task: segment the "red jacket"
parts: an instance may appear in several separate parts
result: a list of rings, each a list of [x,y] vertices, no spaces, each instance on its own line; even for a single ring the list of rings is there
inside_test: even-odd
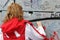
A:
[[[27,26],[25,26],[27,22],[33,27],[36,31],[37,32],[42,36],[44,37],[44,40],[48,40],[45,36],[40,34],[33,26],[32,23],[29,22],[25,20],[20,21],[19,22],[17,18],[14,18],[10,20],[2,25],[3,36],[4,40],[25,40],[25,27]],[[19,32],[20,36],[20,37],[17,38],[14,32],[15,31]]]

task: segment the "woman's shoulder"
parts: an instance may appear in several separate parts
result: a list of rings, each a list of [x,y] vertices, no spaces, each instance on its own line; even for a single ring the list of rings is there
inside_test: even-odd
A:
[[[18,19],[14,18],[12,19],[9,20],[9,21],[2,23],[1,27],[2,26],[3,27],[7,26],[11,25],[9,26],[17,24],[18,23]]]

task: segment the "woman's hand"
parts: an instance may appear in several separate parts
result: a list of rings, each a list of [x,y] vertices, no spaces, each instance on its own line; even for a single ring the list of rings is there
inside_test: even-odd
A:
[[[42,26],[42,25],[41,21],[38,21],[37,23],[38,27]]]

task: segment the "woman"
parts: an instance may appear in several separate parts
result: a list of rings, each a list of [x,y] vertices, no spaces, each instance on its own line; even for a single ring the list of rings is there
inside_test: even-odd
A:
[[[33,26],[33,24],[30,22],[26,20],[24,20],[24,18],[23,18],[23,11],[22,11],[22,7],[21,6],[15,3],[13,3],[8,7],[8,9],[7,9],[7,14],[6,17],[5,16],[4,23],[2,25],[3,38],[4,38],[4,40],[42,40],[46,38],[45,36],[46,36],[45,32],[44,32],[43,28],[39,25],[38,26],[40,26],[39,29],[41,29],[39,32],[38,29],[37,29]],[[36,23],[39,24],[39,22]],[[41,30],[42,30],[42,31]],[[41,32],[40,32],[41,31]]]

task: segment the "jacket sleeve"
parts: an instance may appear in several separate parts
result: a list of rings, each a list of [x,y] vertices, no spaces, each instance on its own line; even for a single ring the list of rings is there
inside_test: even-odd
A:
[[[3,40],[3,34],[1,30],[1,27],[0,29],[0,40]]]
[[[26,40],[32,39],[33,40],[43,40],[44,38],[39,34],[40,33],[44,35],[46,36],[45,32],[44,32],[42,27],[37,29],[36,28],[31,26],[30,24],[26,24],[26,28],[25,32]],[[39,33],[38,33],[37,31],[39,31]],[[35,31],[35,29],[36,29],[36,30]]]
[[[17,22],[18,23],[17,19],[13,19],[7,22],[2,25],[2,30],[4,33],[8,33],[13,31],[17,26]]]

